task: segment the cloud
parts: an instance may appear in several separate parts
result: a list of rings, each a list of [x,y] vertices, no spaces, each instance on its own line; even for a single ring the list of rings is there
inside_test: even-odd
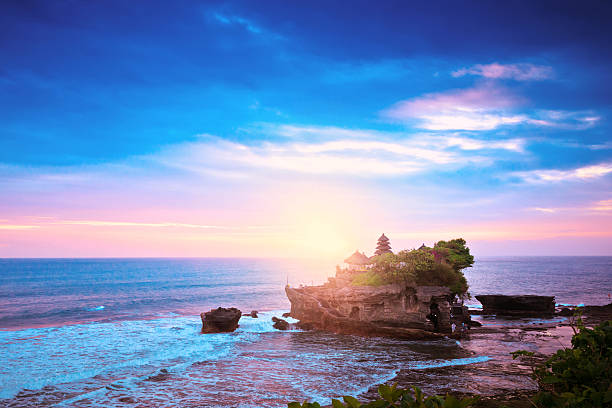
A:
[[[482,131],[493,130],[506,125],[517,125],[524,124],[537,126],[579,130],[587,129],[596,125],[600,120],[599,116],[589,111],[538,110],[529,114],[516,112],[526,102],[504,88],[491,84],[471,88],[450,90],[445,92],[428,94],[408,100],[400,101],[390,108],[382,112],[383,116],[408,123],[422,129],[444,131],[453,130]]]
[[[559,210],[555,208],[536,207],[533,208],[530,208],[530,210],[545,213],[555,213]]]
[[[612,199],[607,199],[609,200],[601,200],[595,203],[590,209],[596,211],[612,211]]]
[[[449,146],[457,146],[464,150],[483,150],[487,149],[502,150],[517,152],[524,152],[527,141],[521,138],[514,138],[510,139],[493,141],[494,140],[482,140],[471,138],[452,136],[444,138],[445,143]]]
[[[369,141],[336,140],[332,142],[314,143],[265,143],[254,146],[220,140],[199,142],[178,146],[156,158],[166,165],[196,172],[206,172],[210,169],[240,171],[253,175],[253,171],[290,172],[315,175],[328,175],[369,177],[384,176],[396,176],[416,173],[436,164],[450,164],[456,162],[456,157],[450,152],[431,151],[402,145]]]
[[[242,17],[235,15],[226,15],[218,13],[212,13],[215,20],[225,25],[236,25],[244,27],[248,31],[255,34],[261,34],[263,31],[259,26],[255,25],[252,21]]]
[[[367,177],[392,177],[432,171],[443,171],[477,164],[481,165],[493,162],[498,157],[494,151],[500,150],[523,153],[527,141],[520,138],[496,140],[485,140],[455,135],[450,136],[425,134],[408,135],[400,132],[385,132],[362,129],[347,129],[336,127],[325,127],[290,125],[265,125],[264,129],[271,135],[280,135],[288,138],[280,140],[246,144],[204,135],[200,140],[171,147],[149,158],[166,166],[203,174],[221,175],[227,171],[233,178],[238,176],[253,177],[255,172],[261,172],[285,174],[289,172],[312,175]]]
[[[539,110],[527,121],[531,124],[543,126],[577,130],[582,130],[592,128],[602,119],[591,111],[574,111],[552,110]]]
[[[35,225],[18,225],[4,224],[0,224],[0,230],[27,230],[39,228],[39,226]]]
[[[608,141],[606,142],[590,145],[588,147],[589,149],[594,150],[603,150],[612,149],[612,141]]]
[[[523,101],[503,88],[489,85],[466,89],[452,90],[447,92],[427,94],[416,98],[399,102],[392,107],[383,112],[383,116],[403,121],[417,121],[416,126],[428,130],[491,130],[503,125],[523,123],[528,120],[528,116],[508,113],[509,109],[519,105]]]
[[[529,183],[545,183],[571,181],[582,181],[600,178],[612,173],[612,163],[603,163],[601,164],[586,166],[570,170],[537,170],[516,173],[514,174]]]
[[[506,64],[493,63],[491,64],[478,64],[468,68],[463,68],[451,73],[453,77],[461,77],[467,75],[474,75],[492,79],[513,79],[519,81],[542,80],[551,79],[554,73],[552,68],[548,66],[539,66],[528,63]]]

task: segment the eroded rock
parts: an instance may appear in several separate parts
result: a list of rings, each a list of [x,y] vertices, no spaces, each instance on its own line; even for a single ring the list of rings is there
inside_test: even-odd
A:
[[[272,321],[274,322],[273,326],[275,329],[282,330],[289,330],[290,328],[290,324],[286,321],[283,319],[278,318],[276,317],[272,317]]]
[[[300,327],[309,327],[337,333],[412,339],[440,338],[451,331],[450,308],[450,290],[445,287],[420,286],[412,287],[399,285],[371,286],[345,286],[326,285],[297,288],[286,287],[285,291],[291,303],[291,316],[300,320]]]
[[[202,333],[211,333],[232,332],[236,330],[240,318],[242,314],[240,310],[236,308],[224,308],[220,307],[205,313],[201,313],[202,325]]]

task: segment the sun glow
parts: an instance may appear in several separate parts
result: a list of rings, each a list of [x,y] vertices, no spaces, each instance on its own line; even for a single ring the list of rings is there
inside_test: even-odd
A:
[[[298,228],[296,235],[295,243],[297,251],[318,256],[329,257],[343,255],[349,247],[349,242],[341,228],[328,220],[316,219],[310,219],[304,221]]]

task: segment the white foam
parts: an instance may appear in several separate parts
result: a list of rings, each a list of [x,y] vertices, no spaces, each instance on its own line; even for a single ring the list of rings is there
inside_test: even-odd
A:
[[[488,356],[480,356],[478,357],[462,358],[458,359],[444,360],[422,361],[415,361],[407,363],[407,367],[411,369],[422,369],[435,368],[473,364],[477,363],[484,362],[491,360],[492,358]]]

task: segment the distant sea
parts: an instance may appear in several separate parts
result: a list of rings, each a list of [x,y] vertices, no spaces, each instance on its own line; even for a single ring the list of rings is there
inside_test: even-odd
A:
[[[400,368],[416,370],[475,362],[487,356],[469,356],[455,341],[421,342],[404,342],[304,332],[278,332],[271,327],[271,316],[279,316],[290,308],[282,287],[288,282],[293,285],[319,283],[335,273],[334,264],[273,259],[0,259],[0,406],[125,406],[129,404],[144,406],[242,406],[246,407],[285,406],[287,400],[317,400],[328,403],[330,396],[361,393],[372,385],[393,378]],[[479,259],[466,273],[472,294],[555,294],[557,303],[571,305],[584,304],[603,305],[611,302],[612,282],[612,257],[497,257]],[[231,334],[201,335],[199,313],[219,306],[235,306],[244,311],[260,310],[260,319],[243,318],[237,331]]]

